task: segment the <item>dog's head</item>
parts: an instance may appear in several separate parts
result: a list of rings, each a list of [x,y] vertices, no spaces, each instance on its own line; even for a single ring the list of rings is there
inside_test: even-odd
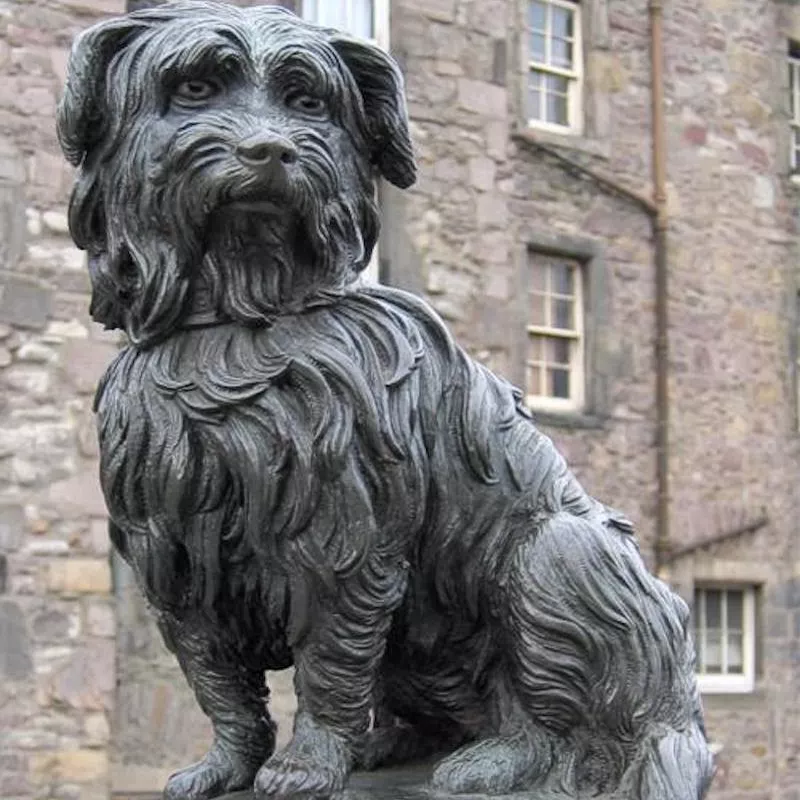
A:
[[[223,3],[178,1],[98,24],[81,35],[73,46],[66,88],[59,108],[58,133],[66,157],[79,168],[70,211],[71,232],[78,246],[88,251],[93,287],[92,316],[110,327],[124,327],[135,342],[146,343],[166,336],[193,310],[204,304],[227,319],[262,322],[305,294],[341,287],[368,263],[379,229],[373,182],[377,173],[403,189],[413,184],[415,174],[401,74],[393,60],[377,47],[306,23],[278,7],[240,8]]]

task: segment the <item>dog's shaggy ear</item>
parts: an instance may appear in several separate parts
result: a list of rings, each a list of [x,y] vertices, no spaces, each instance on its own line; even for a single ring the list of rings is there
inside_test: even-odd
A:
[[[102,22],[90,28],[78,36],[73,45],[69,61],[67,82],[58,108],[57,131],[60,144],[68,161],[75,166],[80,165],[86,155],[102,137],[105,130],[104,110],[107,68],[112,58],[138,32],[144,27],[142,22],[125,17]]]
[[[394,60],[381,49],[368,43],[340,35],[334,35],[329,42],[352,73],[361,94],[366,114],[373,160],[379,171],[389,182],[402,189],[410,187],[416,180],[416,166],[410,137],[408,116],[405,99],[403,78]]]

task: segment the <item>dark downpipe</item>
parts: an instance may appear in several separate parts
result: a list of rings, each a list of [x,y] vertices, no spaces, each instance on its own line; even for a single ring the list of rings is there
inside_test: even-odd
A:
[[[664,100],[663,0],[649,0],[651,45],[652,159],[653,189],[656,212],[653,220],[654,232],[655,304],[656,329],[655,348],[656,390],[656,469],[657,495],[655,561],[655,573],[660,574],[670,559],[671,544],[670,529],[670,478],[669,474],[670,452],[669,430],[670,410],[669,385],[668,237],[668,225],[666,183],[666,154]]]

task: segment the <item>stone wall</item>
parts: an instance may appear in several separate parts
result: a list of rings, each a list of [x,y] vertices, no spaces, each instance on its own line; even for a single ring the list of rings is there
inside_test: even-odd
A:
[[[53,114],[72,36],[102,15],[121,12],[123,0],[5,0],[0,8],[0,794],[10,798],[105,798],[112,784],[119,793],[159,789],[168,770],[197,756],[207,744],[208,730],[150,623],[125,569],[109,560],[90,409],[93,384],[118,343],[88,322],[84,262],[65,237],[65,206],[71,177],[55,143]],[[798,448],[794,400],[795,190],[787,176],[786,38],[800,38],[800,10],[774,0],[666,0],[670,226],[672,451],[672,535],[677,548],[736,527],[766,512],[766,527],[683,557],[671,566],[672,581],[690,600],[694,582],[711,579],[759,585],[759,675],[753,695],[706,697],[711,737],[723,747],[713,800],[799,800],[800,782],[800,557],[796,551]],[[520,9],[515,0],[393,0],[392,43],[406,73],[412,125],[420,162],[420,181],[408,194],[382,188],[387,224],[381,248],[383,277],[427,296],[473,355],[520,384],[526,313],[520,290],[528,245],[591,250],[594,332],[590,408],[571,419],[542,415],[540,419],[591,491],[634,517],[649,559],[655,530],[653,271],[650,220],[638,204],[563,166],[563,157],[610,175],[645,194],[649,192],[649,60],[646,0],[584,0],[587,77],[585,136],[574,139],[520,131]],[[286,735],[292,701],[288,674],[277,682],[276,705]]]

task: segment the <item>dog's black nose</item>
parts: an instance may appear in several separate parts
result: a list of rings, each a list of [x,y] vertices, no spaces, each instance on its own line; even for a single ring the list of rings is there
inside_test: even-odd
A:
[[[236,148],[236,154],[240,161],[251,167],[264,167],[275,162],[280,162],[284,164],[289,164],[297,161],[298,153],[294,144],[286,138],[276,134],[266,132],[252,135],[239,142]]]

